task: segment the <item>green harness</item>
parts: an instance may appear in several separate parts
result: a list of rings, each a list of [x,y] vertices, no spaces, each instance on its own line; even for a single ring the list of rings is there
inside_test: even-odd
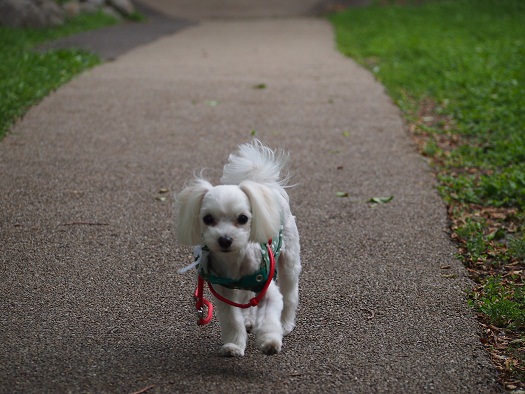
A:
[[[277,261],[281,251],[282,243],[282,226],[277,237],[273,238],[271,244],[265,243],[260,243],[262,258],[259,270],[252,274],[244,276],[237,280],[221,277],[215,275],[207,269],[207,264],[202,264],[202,260],[197,268],[200,276],[207,282],[223,286],[231,289],[235,289],[251,291],[257,293],[261,291],[268,279],[270,268],[270,261],[268,251],[268,247],[271,247],[274,255],[275,261]],[[211,252],[205,244],[202,248],[201,254],[197,256],[197,259],[204,257],[208,259]],[[274,278],[275,281],[278,269],[275,269]]]

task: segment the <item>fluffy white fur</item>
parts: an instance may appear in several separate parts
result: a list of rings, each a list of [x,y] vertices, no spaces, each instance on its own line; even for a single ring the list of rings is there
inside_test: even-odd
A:
[[[206,244],[211,250],[209,266],[216,275],[234,279],[257,272],[261,259],[260,243],[264,243],[278,234],[282,223],[283,227],[283,244],[277,264],[278,274],[277,282],[272,282],[266,294],[257,307],[242,310],[219,301],[215,301],[223,342],[221,354],[225,356],[243,356],[246,347],[247,331],[253,330],[256,335],[258,348],[265,354],[275,354],[281,352],[282,338],[294,329],[296,311],[298,304],[298,283],[301,270],[299,236],[295,220],[290,211],[288,195],[285,190],[289,179],[280,175],[288,160],[288,155],[281,151],[274,151],[255,140],[251,143],[240,145],[238,152],[230,155],[228,163],[224,167],[220,185],[214,186],[202,178],[193,179],[176,197],[179,209],[177,230],[179,242],[189,245]],[[232,290],[215,284],[216,290],[225,297],[239,303],[245,302],[254,296],[252,292]]]

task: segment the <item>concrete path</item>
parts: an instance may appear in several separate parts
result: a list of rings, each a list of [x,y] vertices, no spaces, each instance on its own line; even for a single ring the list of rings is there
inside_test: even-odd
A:
[[[147,19],[140,23],[129,21],[123,21],[119,24],[95,30],[84,32],[52,41],[46,42],[38,46],[38,50],[44,52],[53,49],[74,48],[81,49],[96,53],[103,61],[111,61],[132,49],[138,46],[144,45],[165,35],[172,34],[197,22],[185,18],[177,17],[170,17],[142,3],[135,3],[136,9]]]
[[[0,304],[0,393],[129,393],[144,390],[148,393],[294,392],[317,393],[468,393],[497,392],[494,370],[478,339],[478,325],[464,295],[469,283],[447,234],[446,214],[425,163],[414,151],[399,114],[374,77],[335,51],[332,28],[326,20],[307,17],[209,19],[132,51],[77,78],[35,106],[0,144]],[[244,359],[219,358],[220,337],[217,321],[204,328],[197,327],[192,300],[194,275],[179,276],[175,270],[190,262],[190,249],[178,246],[173,235],[172,192],[179,191],[195,169],[207,167],[219,170],[236,145],[250,140],[253,133],[269,145],[290,150],[296,187],[289,192],[302,236],[304,270],[297,328],[285,341],[282,354],[269,357],[258,352],[251,341]],[[393,202],[372,207],[367,199],[394,195]],[[149,0],[147,4],[167,12],[168,1]],[[348,192],[348,198],[336,197],[337,192]]]

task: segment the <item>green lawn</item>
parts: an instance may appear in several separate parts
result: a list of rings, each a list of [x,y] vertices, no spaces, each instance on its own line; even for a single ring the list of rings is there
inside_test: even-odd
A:
[[[412,2],[421,4],[407,5],[408,1],[379,1],[374,6],[350,9],[329,17],[335,28],[338,49],[371,70],[386,87],[388,92],[405,115],[408,128],[422,154],[426,156],[437,174],[439,191],[450,210],[452,236],[458,244],[459,255],[477,284],[469,299],[480,315],[481,322],[492,334],[482,339],[493,355],[503,349],[505,361],[502,365],[502,382],[508,387],[525,387],[525,160],[525,0],[444,0],[440,1]]]
[[[84,14],[66,22],[64,26],[46,29],[20,29],[0,27],[0,140],[16,119],[22,116],[29,107],[44,97],[51,91],[72,78],[75,75],[96,64],[100,61],[96,55],[78,50],[53,50],[46,53],[37,53],[32,49],[37,45],[43,42],[87,30],[91,30],[116,23],[115,19],[101,13],[95,14]]]

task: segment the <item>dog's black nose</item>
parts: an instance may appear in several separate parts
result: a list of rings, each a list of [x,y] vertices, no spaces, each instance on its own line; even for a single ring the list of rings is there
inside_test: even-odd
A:
[[[232,245],[233,241],[233,240],[231,237],[227,236],[221,236],[218,240],[218,242],[219,246],[223,249],[227,249]]]

